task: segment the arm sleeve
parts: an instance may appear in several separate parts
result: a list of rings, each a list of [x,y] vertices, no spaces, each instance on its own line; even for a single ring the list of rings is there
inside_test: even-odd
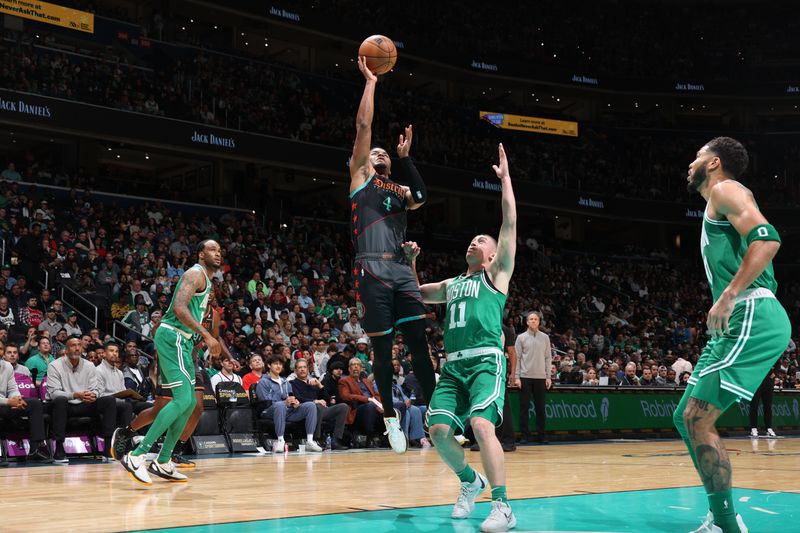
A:
[[[514,370],[515,374],[514,373],[515,377],[519,378],[521,374],[521,369],[522,365],[521,365],[523,350],[522,336],[517,336],[514,346],[516,351],[517,357],[517,364]]]
[[[71,399],[72,395],[63,389],[61,376],[59,372],[52,363],[48,368],[47,375],[47,380],[46,384],[48,396],[51,399],[65,397],[63,398]]]
[[[546,345],[545,362],[545,369],[546,379],[550,379],[550,370],[552,363],[552,349],[550,341],[548,336]]]
[[[0,397],[0,405],[5,405],[8,403],[8,399],[20,395],[16,381],[14,378],[13,368],[8,374],[8,378],[7,382],[4,387],[5,397]]]
[[[424,203],[427,199],[427,191],[425,185],[421,176],[410,157],[403,157],[398,160],[397,167],[397,173],[401,180],[408,182],[414,202],[418,204]]]
[[[88,374],[88,390],[94,393],[99,398],[105,390],[101,387],[101,382],[96,369],[94,366],[90,366]]]

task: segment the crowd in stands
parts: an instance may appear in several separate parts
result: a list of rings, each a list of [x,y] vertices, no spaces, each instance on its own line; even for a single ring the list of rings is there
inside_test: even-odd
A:
[[[354,117],[362,87],[356,68],[337,78],[320,76],[257,60],[159,43],[146,54],[134,55],[128,50],[88,43],[79,55],[58,50],[58,33],[37,39],[32,33],[7,32],[0,51],[4,66],[0,74],[0,87],[61,97],[131,111],[189,120],[350,149],[355,134]],[[684,184],[686,169],[697,149],[708,140],[707,135],[612,129],[583,123],[578,139],[497,130],[478,119],[478,110],[486,107],[482,101],[458,101],[414,90],[388,77],[378,91],[373,139],[390,147],[404,125],[415,124],[414,156],[418,161],[481,173],[487,169],[486,156],[500,138],[506,144],[518,179],[575,190],[620,196],[677,201],[692,199]],[[800,202],[800,185],[791,177],[797,172],[796,148],[789,138],[742,136],[751,153],[751,168],[744,181],[757,193],[761,204],[793,205]],[[23,177],[55,181],[59,168],[48,167],[32,172],[17,160]],[[522,113],[534,111],[493,104],[492,110]]]
[[[288,227],[258,224],[252,215],[214,217],[202,212],[183,212],[153,201],[121,207],[97,202],[74,190],[67,198],[51,198],[38,189],[0,180],[0,228],[10,262],[0,269],[0,342],[15,373],[33,374],[36,387],[47,377],[44,396],[52,408],[59,397],[58,416],[104,409],[106,424],[96,432],[107,437],[112,419],[124,424],[141,405],[124,407],[102,398],[104,381],[116,380],[114,386],[134,389],[142,401],[153,400],[153,385],[147,375],[153,352],[152,337],[168,307],[179,276],[194,262],[195,245],[204,238],[218,239],[224,254],[224,266],[213,280],[213,308],[220,318],[218,333],[223,345],[222,356],[201,357],[215,387],[224,380],[259,387],[260,399],[286,398],[289,389],[319,406],[308,412],[307,433],[319,435],[317,424],[328,418],[336,424],[334,446],[346,447],[344,426],[371,437],[378,446],[380,412],[370,375],[373,355],[356,312],[347,232],[336,226],[296,217]],[[543,314],[542,329],[550,335],[554,353],[551,375],[557,386],[634,385],[682,386],[686,381],[706,341],[705,314],[711,303],[708,287],[698,267],[641,253],[637,248],[622,251],[626,256],[590,255],[544,246],[535,251],[521,245],[503,320],[518,332],[524,331],[526,314],[533,309]],[[404,427],[415,445],[426,446],[420,426],[425,403],[413,374],[409,352],[400,333],[395,340],[396,402],[407,415]],[[101,306],[100,323],[91,325],[67,308],[50,288],[38,286],[44,270]],[[421,282],[444,279],[463,269],[463,250],[424,251],[419,262]],[[432,360],[439,369],[444,356],[441,322],[444,310],[433,306],[426,323]],[[798,348],[792,342],[776,367],[776,387],[795,388]],[[781,295],[795,325],[800,317],[800,284],[788,282]],[[260,387],[269,373],[279,379],[277,390]],[[87,374],[79,380],[67,371],[69,363]],[[126,327],[117,327],[118,345],[109,344],[116,320]],[[92,377],[95,367],[112,377]],[[343,401],[352,407],[347,412],[334,406]],[[372,397],[361,395],[360,379]],[[275,418],[275,408],[263,416]],[[50,379],[55,369],[60,379]]]

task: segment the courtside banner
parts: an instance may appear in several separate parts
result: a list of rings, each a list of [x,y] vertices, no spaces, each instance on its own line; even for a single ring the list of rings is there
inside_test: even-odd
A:
[[[528,116],[510,114],[485,111],[479,111],[480,119],[486,121],[499,128],[548,134],[576,137],[578,136],[578,122],[567,121]]]
[[[588,390],[555,390],[547,393],[545,410],[547,430],[583,431],[614,430],[674,430],[673,414],[685,389],[670,390],[666,389],[621,388],[587,387]],[[788,391],[775,393],[773,404],[774,428],[800,428],[800,393]],[[733,405],[721,416],[717,425],[723,428],[749,428],[749,402],[743,401]],[[518,392],[511,390],[508,395],[515,430],[518,430],[520,405]],[[532,432],[536,431],[534,406],[532,401],[529,410],[529,425]],[[759,415],[763,416],[763,403],[759,408]]]
[[[0,13],[3,13],[71,29],[88,33],[94,33],[94,14],[45,2],[26,0],[0,0]]]

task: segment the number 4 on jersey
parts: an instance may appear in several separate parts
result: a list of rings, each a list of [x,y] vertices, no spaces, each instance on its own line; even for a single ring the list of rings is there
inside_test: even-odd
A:
[[[387,212],[391,210],[391,199],[392,198],[388,197],[381,203],[383,204]]]
[[[454,303],[450,305],[448,312],[450,316],[450,321],[449,328],[452,329],[464,327],[466,324],[466,300],[458,303]],[[459,318],[457,319],[456,315],[458,312]]]

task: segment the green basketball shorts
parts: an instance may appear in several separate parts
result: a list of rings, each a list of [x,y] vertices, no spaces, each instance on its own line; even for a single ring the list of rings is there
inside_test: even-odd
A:
[[[690,396],[708,402],[724,410],[740,399],[751,400],[769,370],[788,347],[791,330],[790,321],[782,305],[774,297],[747,299],[736,304],[729,320],[729,332],[707,343],[689,380],[689,384],[694,386]]]
[[[444,424],[463,432],[465,423],[468,418],[477,416],[487,419],[496,426],[502,423],[502,417],[505,395],[506,360],[501,349],[497,348],[493,353],[451,361],[444,365],[426,414],[428,427],[438,424]]]
[[[168,325],[163,324],[158,327],[154,339],[155,346],[158,356],[158,367],[160,379],[160,388],[165,389],[170,389],[184,385],[193,387],[195,383],[195,372],[192,358],[193,340],[191,335],[187,335]]]

